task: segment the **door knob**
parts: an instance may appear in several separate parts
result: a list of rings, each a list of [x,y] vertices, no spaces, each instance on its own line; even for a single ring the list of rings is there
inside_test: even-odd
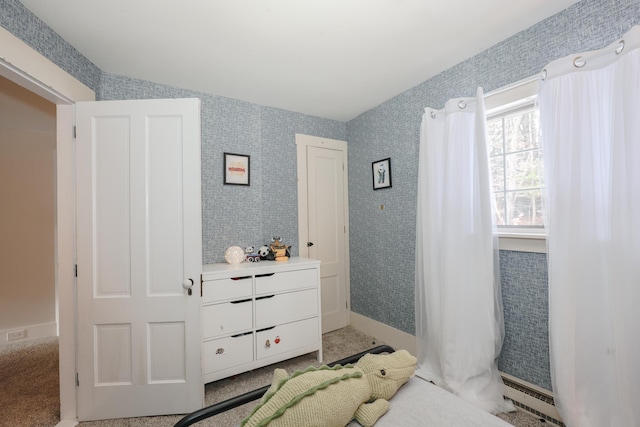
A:
[[[194,282],[192,279],[188,278],[189,279],[185,279],[182,283],[183,288],[187,290],[188,291],[188,295],[192,295],[192,287],[194,283]]]
[[[307,242],[307,247],[311,247],[315,245],[314,244],[313,242]]]

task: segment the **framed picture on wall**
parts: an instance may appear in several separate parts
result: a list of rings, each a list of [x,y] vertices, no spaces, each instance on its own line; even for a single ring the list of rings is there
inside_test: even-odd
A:
[[[224,153],[224,185],[241,185],[250,186],[250,155],[245,155],[230,153]]]
[[[391,164],[390,157],[382,160],[376,161],[372,163],[372,167],[373,189],[377,190],[385,188],[391,188],[392,186]]]

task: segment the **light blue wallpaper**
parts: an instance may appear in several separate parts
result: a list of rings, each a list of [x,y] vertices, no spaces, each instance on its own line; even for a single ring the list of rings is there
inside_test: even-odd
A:
[[[296,159],[295,132],[345,140],[345,127],[344,123],[257,105],[232,99],[190,91],[116,75],[104,74],[101,79],[99,100],[108,100],[195,97],[200,98],[202,103],[202,184],[203,263],[223,262],[224,249],[232,245],[261,245],[269,242],[273,235],[281,236],[286,244],[291,245],[293,255],[298,255]],[[250,155],[251,186],[223,185],[223,152]]]
[[[500,251],[502,289],[505,323],[505,337],[501,354],[498,363],[499,369],[510,374],[551,391],[548,330],[548,283],[546,254],[509,251]]]
[[[441,108],[448,98],[473,95],[478,85],[487,92],[538,73],[550,61],[573,53],[603,48],[640,21],[640,0],[583,0],[568,9],[510,38],[391,99],[347,123],[347,139],[349,143],[349,168],[352,310],[409,333],[415,333],[414,306],[414,261],[417,167],[420,122],[425,106]],[[547,337],[547,307],[540,299],[546,299],[547,276],[546,263],[540,261],[541,254],[501,253],[503,294],[505,298],[505,351],[500,360],[500,367],[506,371],[545,388],[550,388]],[[371,162],[391,156],[393,172],[393,189],[375,191],[371,189]],[[459,263],[464,269],[464,259]]]
[[[292,255],[299,254],[298,241],[297,187],[295,134],[298,133],[340,140],[346,140],[346,127],[345,123],[272,108],[261,107],[261,133],[263,178],[261,211],[263,216],[262,227],[263,244],[274,235],[281,236],[286,244],[292,246]]]

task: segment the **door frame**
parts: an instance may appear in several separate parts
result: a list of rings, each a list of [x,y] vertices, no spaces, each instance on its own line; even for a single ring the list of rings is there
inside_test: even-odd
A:
[[[58,426],[72,426],[77,424],[76,389],[75,374],[76,370],[75,289],[75,160],[73,133],[74,113],[74,103],[81,101],[95,101],[95,92],[0,26],[0,44],[4,49],[0,54],[0,75],[22,86],[28,90],[56,104],[56,178],[55,263],[56,311],[59,342],[59,371],[61,420]]]
[[[295,134],[295,139],[297,154],[297,182],[298,204],[298,216],[299,256],[309,258],[309,250],[307,246],[309,239],[308,206],[307,153],[307,147],[316,147],[341,151],[343,155],[344,173],[343,194],[344,218],[344,222],[346,229],[344,234],[345,274],[345,293],[349,318],[350,316],[351,303],[350,298],[350,268],[349,241],[350,229],[349,225],[348,168],[347,145],[346,141],[332,139],[313,136],[302,134]]]

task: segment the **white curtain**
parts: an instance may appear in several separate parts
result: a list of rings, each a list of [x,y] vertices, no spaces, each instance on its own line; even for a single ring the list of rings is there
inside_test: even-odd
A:
[[[552,384],[558,409],[568,427],[621,427],[640,426],[640,48],[640,27],[635,27],[619,41],[600,51],[571,56],[551,63],[542,74],[546,76],[539,86],[539,102],[545,172],[545,198],[549,283],[549,319]]]
[[[449,100],[442,112],[426,108],[422,121],[420,147],[417,218],[415,307],[418,362],[417,375],[445,388],[466,400],[492,413],[514,411],[512,404],[503,398],[503,384],[495,363],[501,349],[504,332],[502,314],[497,248],[494,244],[492,205],[488,156],[486,144],[486,121],[482,91],[479,87],[476,98]]]

